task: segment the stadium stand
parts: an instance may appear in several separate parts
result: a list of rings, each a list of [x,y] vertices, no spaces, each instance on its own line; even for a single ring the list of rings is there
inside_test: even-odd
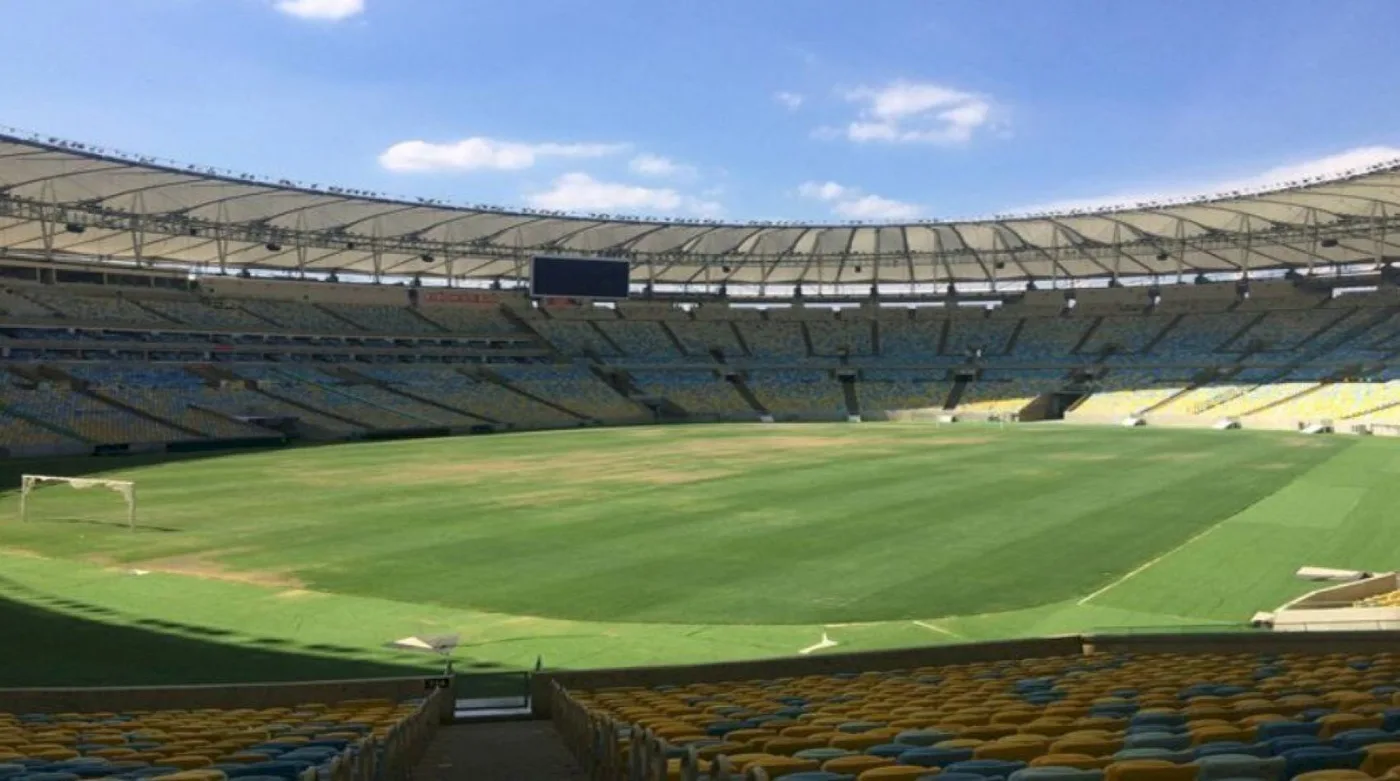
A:
[[[758,413],[738,392],[735,387],[712,371],[649,371],[632,373],[633,380],[649,395],[667,399],[694,416],[702,418],[741,419],[748,420],[757,419]]]
[[[1393,778],[1400,761],[1393,730],[1400,725],[1391,709],[1397,661],[1389,652],[1294,653],[1225,651],[1214,653],[1093,654],[992,660],[858,672],[654,686],[556,689],[551,708],[566,734],[577,734],[570,722],[585,714],[596,723],[626,725],[623,731],[594,730],[594,751],[605,766],[625,749],[651,754],[650,740],[661,746],[654,754],[676,774],[694,764],[710,773],[763,771],[767,777],[889,779],[923,778],[1114,781],[1225,779],[1333,781]],[[596,738],[610,734],[631,736],[626,744],[597,745]],[[575,751],[590,752],[575,739]]]
[[[746,376],[749,387],[769,411],[782,416],[797,415],[826,419],[843,419],[847,413],[846,403],[839,383],[826,372],[802,370],[787,370],[783,371],[753,371]]]
[[[952,387],[952,383],[930,376],[938,373],[907,370],[879,370],[871,369],[863,372],[858,388],[858,395],[862,411],[866,412],[935,409],[942,409]]]
[[[685,357],[667,334],[663,323],[652,321],[618,321],[599,323],[599,326],[612,343],[618,346],[630,361],[639,361],[653,363],[682,362]]]
[[[567,409],[601,421],[612,422],[639,422],[647,418],[645,409],[627,399],[594,375],[586,367],[570,366],[514,366],[500,368],[499,373],[513,385],[538,397],[554,400]]]

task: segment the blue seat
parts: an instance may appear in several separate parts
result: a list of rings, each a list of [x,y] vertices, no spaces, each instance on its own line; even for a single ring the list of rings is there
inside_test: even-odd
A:
[[[1130,726],[1184,727],[1188,718],[1183,714],[1175,713],[1150,712],[1148,713],[1136,713],[1130,719]]]
[[[901,764],[943,768],[959,762],[971,760],[974,752],[970,749],[927,747],[925,748],[914,748],[900,755],[898,762]]]
[[[1191,739],[1189,735],[1164,732],[1150,732],[1146,733],[1130,734],[1125,736],[1124,743],[1125,748],[1156,748],[1172,750],[1183,750],[1189,748],[1191,744]]]
[[[1197,760],[1198,769],[1198,781],[1224,781],[1228,779],[1250,778],[1262,781],[1279,781],[1287,761],[1282,757],[1262,757],[1238,754],[1217,754],[1203,757]]]
[[[904,744],[908,746],[926,747],[955,737],[952,733],[935,730],[907,730],[897,734],[893,742]]]
[[[1233,741],[1221,741],[1201,745],[1195,748],[1195,757],[1200,758],[1224,754],[1247,755],[1259,757],[1266,757],[1275,756],[1268,743],[1255,743],[1249,744]]]
[[[1275,721],[1259,724],[1256,732],[1257,740],[1266,741],[1281,737],[1303,735],[1310,735],[1315,736],[1320,734],[1322,724],[1314,722],[1290,721]]]
[[[984,776],[970,773],[950,772],[948,773],[940,773],[929,777],[932,779],[937,779],[937,781],[1005,781],[1004,777],[998,776]]]
[[[1371,744],[1396,741],[1397,735],[1382,729],[1370,728],[1359,728],[1345,731],[1332,736],[1330,743],[1335,747],[1348,750],[1353,749],[1359,749]]]
[[[797,758],[802,759],[810,759],[822,762],[839,757],[851,755],[858,753],[849,750],[826,747],[814,748],[800,750],[793,755]]]
[[[1056,766],[1041,766],[1027,768],[1014,772],[1007,781],[1102,781],[1104,774],[1102,770],[1094,769],[1084,769]]]
[[[1185,764],[1191,762],[1195,757],[1195,752],[1188,750],[1175,750],[1156,748],[1134,748],[1132,749],[1123,749],[1112,755],[1115,760],[1154,759],[1162,760],[1178,764]]]
[[[916,748],[909,745],[897,743],[887,743],[874,746],[867,749],[863,753],[874,756],[895,759],[904,753]]]
[[[1280,755],[1292,750],[1323,745],[1318,737],[1310,735],[1290,735],[1266,741],[1272,753]]]
[[[805,771],[784,776],[782,777],[788,781],[848,781],[854,777],[849,775],[824,771]]]
[[[1289,750],[1282,755],[1285,760],[1284,778],[1292,778],[1303,773],[1328,769],[1358,769],[1366,757],[1365,752],[1358,750],[1347,751],[1326,746],[1310,746]]]
[[[955,763],[944,768],[948,774],[969,774],[986,778],[1004,778],[1027,767],[1026,762],[1008,760],[992,759],[973,759]]]

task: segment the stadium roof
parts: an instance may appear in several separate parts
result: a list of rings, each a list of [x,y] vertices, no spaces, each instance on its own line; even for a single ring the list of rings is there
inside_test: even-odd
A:
[[[511,278],[524,276],[527,258],[536,254],[599,254],[633,258],[633,280],[663,283],[923,283],[1237,272],[1376,261],[1400,251],[1400,161],[1256,192],[1236,192],[1189,200],[1142,203],[1101,211],[1016,215],[977,220],[831,224],[722,222],[571,214],[395,199],[372,193],[280,181],[126,155],[60,140],[0,134],[0,249],[218,267]]]

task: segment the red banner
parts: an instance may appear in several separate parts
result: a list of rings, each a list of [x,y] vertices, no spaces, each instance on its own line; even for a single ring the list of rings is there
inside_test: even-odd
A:
[[[499,306],[501,298],[498,294],[487,292],[459,291],[426,291],[419,294],[422,303],[428,304],[474,306],[478,307]]]

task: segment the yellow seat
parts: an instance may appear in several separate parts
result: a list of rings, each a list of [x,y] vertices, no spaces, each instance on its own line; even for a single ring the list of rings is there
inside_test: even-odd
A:
[[[755,768],[762,768],[767,774],[769,778],[777,778],[802,772],[815,771],[820,768],[820,762],[816,760],[782,756],[771,756],[773,757],[762,758],[745,764],[744,768],[745,772]]]
[[[770,738],[763,742],[762,747],[763,752],[777,755],[790,756],[804,749],[819,748],[827,746],[826,741],[819,739],[779,736]]]
[[[1063,754],[1079,754],[1094,757],[1110,756],[1123,748],[1123,743],[1122,739],[1087,737],[1077,737],[1067,736],[1051,744],[1049,749],[1052,753]]]
[[[184,770],[192,770],[209,767],[214,764],[213,760],[209,757],[198,755],[175,755],[166,757],[162,760],[162,764]]]
[[[228,777],[221,771],[210,769],[195,769],[154,777],[163,781],[224,781]]]
[[[841,734],[831,738],[827,745],[831,747],[855,751],[863,751],[872,747],[889,742],[886,736],[862,734]]]
[[[1343,769],[1327,769],[1303,773],[1293,777],[1292,781],[1370,781],[1371,777],[1361,770]]]
[[[1147,759],[1148,760],[1128,760],[1111,763],[1105,769],[1105,781],[1195,781],[1198,767],[1194,764],[1178,765],[1167,761]]]
[[[1096,757],[1084,754],[1066,753],[1049,753],[1030,760],[1029,765],[1033,767],[1050,767],[1057,766],[1089,770],[1096,769],[1103,769],[1114,761],[1110,756]]]
[[[823,771],[851,775],[857,775],[870,769],[895,765],[894,759],[864,755],[849,755],[851,756],[838,757],[827,760],[821,767]]]
[[[1367,756],[1360,769],[1374,778],[1379,778],[1400,765],[1400,743],[1378,743],[1364,747]]]
[[[973,749],[973,755],[975,759],[994,759],[1020,761],[1027,761],[1047,753],[1047,744],[1043,741],[1010,741],[986,743]]]
[[[903,765],[892,765],[874,768],[864,771],[857,776],[857,781],[915,781],[937,774],[939,768],[909,766]]]

